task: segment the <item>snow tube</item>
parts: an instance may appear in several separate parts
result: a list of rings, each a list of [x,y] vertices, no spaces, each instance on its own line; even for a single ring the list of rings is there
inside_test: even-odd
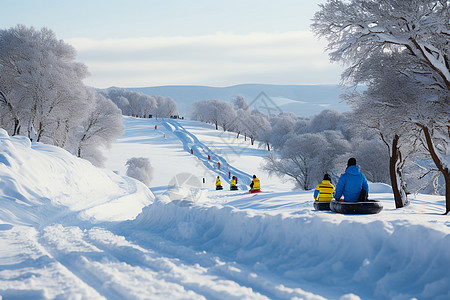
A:
[[[263,192],[259,189],[252,189],[248,191],[251,193],[256,193]]]
[[[230,186],[230,190],[238,190],[238,186]]]
[[[330,210],[330,202],[326,202],[314,201],[314,208],[317,210]]]
[[[219,186],[216,186],[216,190],[223,190],[223,188],[220,184]]]
[[[380,212],[383,208],[381,202],[373,200],[369,200],[365,202],[339,202],[333,199],[330,203],[330,209],[335,212],[345,214],[375,214]]]

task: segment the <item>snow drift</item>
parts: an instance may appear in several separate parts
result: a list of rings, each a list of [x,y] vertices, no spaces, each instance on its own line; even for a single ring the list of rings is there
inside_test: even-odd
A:
[[[34,225],[48,222],[75,213],[84,219],[97,222],[102,221],[120,221],[132,218],[139,214],[143,207],[151,202],[154,197],[151,192],[141,183],[128,177],[121,177],[110,171],[97,168],[87,161],[75,157],[61,148],[40,143],[31,143],[28,138],[20,136],[10,137],[5,130],[0,129],[0,196],[3,202],[0,212],[0,219],[7,222]],[[133,201],[128,200],[133,197]]]

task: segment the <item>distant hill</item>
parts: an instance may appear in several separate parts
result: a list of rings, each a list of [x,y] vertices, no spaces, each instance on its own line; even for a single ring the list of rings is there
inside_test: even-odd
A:
[[[292,112],[300,116],[310,116],[315,115],[326,109],[334,109],[343,112],[350,109],[345,102],[340,99],[340,95],[345,92],[342,88],[336,85],[278,85],[256,84],[243,84],[226,87],[192,86],[163,86],[136,88],[130,88],[128,89],[150,95],[159,95],[173,98],[177,103],[181,115],[187,116],[190,112],[191,104],[197,101],[212,99],[217,99],[229,102],[238,95],[243,96],[252,107],[256,107],[265,113],[276,112]]]

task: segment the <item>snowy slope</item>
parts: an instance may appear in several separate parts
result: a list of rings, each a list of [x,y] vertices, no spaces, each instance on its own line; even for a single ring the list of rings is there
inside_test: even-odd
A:
[[[100,170],[60,149],[46,145],[32,143],[22,137],[10,137],[2,130],[0,140],[0,292],[3,298],[36,299],[68,298],[97,299],[390,299],[448,299],[450,282],[450,218],[439,214],[444,211],[444,198],[417,194],[410,207],[395,210],[390,187],[374,183],[370,184],[370,197],[384,202],[384,210],[378,215],[348,216],[312,210],[312,191],[292,191],[292,184],[267,176],[260,169],[265,150],[250,146],[245,140],[225,135],[207,125],[189,121],[123,118],[127,130],[107,154],[106,169]],[[125,161],[131,157],[149,157],[155,170],[155,177],[149,190],[139,183],[125,176]],[[251,195],[246,192],[249,178],[254,172],[261,178],[264,193]],[[228,190],[227,171],[240,177],[241,190],[233,192]],[[224,191],[214,191],[214,178],[218,175],[224,178]],[[220,160],[221,170],[216,165]]]

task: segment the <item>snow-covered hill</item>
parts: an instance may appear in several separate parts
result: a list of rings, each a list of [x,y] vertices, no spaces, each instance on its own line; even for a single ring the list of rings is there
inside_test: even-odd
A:
[[[325,109],[334,109],[342,112],[346,111],[350,108],[340,99],[340,95],[345,91],[337,85],[280,85],[258,84],[242,84],[233,86],[225,87],[195,86],[163,86],[136,88],[131,88],[131,90],[150,95],[160,95],[173,98],[177,103],[181,115],[187,116],[192,104],[197,101],[216,99],[229,102],[237,96],[243,96],[252,107],[257,108],[265,113],[292,112],[300,116],[313,116]],[[268,107],[271,111],[266,111]]]
[[[384,208],[380,215],[348,216],[312,210],[312,191],[292,191],[293,185],[278,178],[272,178],[259,169],[266,151],[249,145],[249,141],[215,130],[210,126],[191,121],[140,119],[125,117],[126,132],[107,153],[106,169],[98,169],[58,148],[29,141],[21,137],[9,137],[4,131],[0,131],[0,295],[5,299],[320,299],[448,299],[450,295],[450,218],[439,214],[444,211],[444,197],[424,195],[414,196],[409,207],[396,210],[389,185],[370,184],[370,197],[382,201]],[[156,171],[150,190],[138,182],[125,176],[125,161],[131,157],[148,157]],[[246,193],[249,177],[254,173],[261,179],[263,194]],[[240,191],[229,191],[228,172],[239,177]],[[222,192],[214,190],[214,178],[220,175],[225,188]]]

